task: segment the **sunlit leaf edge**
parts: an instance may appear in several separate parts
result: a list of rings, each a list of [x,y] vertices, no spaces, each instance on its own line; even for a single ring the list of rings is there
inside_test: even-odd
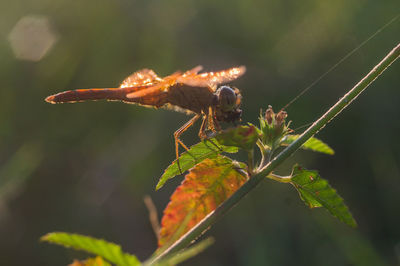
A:
[[[61,245],[68,248],[73,248],[78,250],[82,250],[102,257],[111,262],[117,265],[126,266],[132,266],[141,265],[140,261],[133,255],[126,253],[124,253],[119,245],[106,241],[102,239],[98,239],[78,234],[74,234],[62,232],[52,232],[54,233],[49,233],[41,237],[41,241],[46,241],[52,243]]]

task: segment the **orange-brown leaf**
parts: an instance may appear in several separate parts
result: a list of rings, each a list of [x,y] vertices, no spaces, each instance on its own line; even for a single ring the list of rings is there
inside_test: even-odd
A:
[[[89,258],[83,261],[75,260],[70,264],[67,266],[111,266],[111,264],[104,260],[102,257],[98,256],[94,258]]]
[[[240,174],[237,170],[241,166],[225,156],[219,156],[212,159],[206,159],[192,168],[186,176],[183,182],[175,191],[172,195],[169,203],[164,211],[164,215],[161,222],[162,227],[160,232],[159,247],[170,241],[174,241],[192,228],[208,214],[214,210],[224,201],[228,198],[247,180],[247,176]]]

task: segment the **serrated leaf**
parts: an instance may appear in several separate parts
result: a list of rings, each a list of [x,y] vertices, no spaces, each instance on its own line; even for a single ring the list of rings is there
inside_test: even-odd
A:
[[[76,260],[71,264],[68,266],[111,266],[111,264],[104,260],[103,259],[102,257],[98,256],[94,258],[90,258],[83,261]]]
[[[205,140],[194,145],[190,147],[189,152],[183,152],[179,158],[179,162],[182,173],[191,168],[196,164],[202,161],[207,158],[215,158],[219,153],[223,152],[230,153],[234,153],[238,152],[238,147],[232,147],[224,146],[218,143],[218,141],[213,138],[209,140]],[[167,167],[156,186],[156,190],[160,189],[168,180],[176,176],[181,174],[178,165],[177,160],[174,160],[171,165]]]
[[[47,234],[40,239],[43,241],[45,241],[84,251],[100,256],[114,264],[124,266],[141,265],[140,261],[133,255],[123,252],[120,246],[106,241],[101,239],[97,239],[90,237],[77,234],[73,234],[61,232],[56,232]]]
[[[214,210],[224,201],[228,198],[247,180],[247,176],[244,176],[237,171],[239,164],[226,157],[220,155],[212,159],[206,159],[191,169],[181,184],[172,195],[169,203],[164,211],[161,224],[159,247],[170,241],[177,239],[192,228],[208,214]]]
[[[223,131],[214,137],[223,145],[238,147],[247,150],[252,150],[259,136],[258,131],[256,127],[252,125],[246,126],[241,125],[234,128],[231,128]]]
[[[302,146],[301,148],[323,153],[327,154],[332,155],[334,154],[334,150],[328,145],[322,141],[316,138],[312,137],[313,138],[308,139]],[[300,135],[287,135],[282,143],[284,145],[288,145],[290,144],[300,137]]]
[[[291,183],[297,190],[301,198],[310,208],[319,207],[325,207],[330,213],[341,221],[355,228],[357,225],[348,208],[344,203],[343,199],[337,194],[336,190],[331,187],[325,179],[321,178],[317,171],[306,170],[297,165],[296,164],[293,168]]]
[[[154,264],[158,266],[165,265],[176,265],[185,261],[195,256],[203,251],[215,242],[212,238],[208,238],[182,251],[177,252],[172,254],[158,263]]]

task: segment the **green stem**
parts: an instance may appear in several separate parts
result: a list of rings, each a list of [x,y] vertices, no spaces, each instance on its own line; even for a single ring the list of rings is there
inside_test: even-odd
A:
[[[254,149],[250,150],[252,151],[248,151],[248,168],[249,176],[251,177],[253,175],[254,167]]]
[[[259,148],[259,149],[261,153],[261,160],[258,166],[257,165],[257,170],[256,170],[258,173],[258,169],[262,166],[266,164],[265,161],[266,161],[268,156],[268,152],[267,149],[265,149],[264,145],[260,139],[256,141],[256,143]]]
[[[283,183],[290,183],[291,179],[291,176],[281,176],[274,174],[270,173],[270,174],[266,176],[267,178]]]
[[[297,150],[310,138],[327,124],[369,86],[376,78],[400,56],[400,42],[394,49],[359,82],[331,108],[315,122],[295,141],[288,146],[271,161],[266,166],[262,168],[260,172],[251,178],[228,199],[215,210],[207,215],[205,218],[168,248],[161,254],[155,257],[150,263],[154,263],[166,256],[172,253],[183,249],[204,233],[207,229],[242,199],[246,195],[271,173],[272,171]]]
[[[400,56],[400,42],[395,48],[391,50],[385,58],[377,65],[360,81],[321,117],[310,126],[307,130],[302,133],[300,137],[288,146],[285,149],[260,171],[260,175],[266,176],[275,168],[304,144],[307,140],[313,136],[333,119],[337,115],[343,110],[355,99],[385,70]]]

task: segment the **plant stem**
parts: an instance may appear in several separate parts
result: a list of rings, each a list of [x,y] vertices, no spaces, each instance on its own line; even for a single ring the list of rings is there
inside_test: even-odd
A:
[[[255,171],[259,172],[258,169],[259,169],[264,165],[266,164],[266,158],[268,155],[268,153],[267,149],[265,149],[264,145],[261,140],[257,140],[257,142],[256,143],[259,148],[261,155],[261,160],[258,166],[257,165],[257,170]]]
[[[262,168],[260,172],[253,176],[228,199],[212,212],[208,214],[205,218],[168,248],[162,253],[153,259],[150,263],[154,263],[158,261],[162,258],[172,253],[183,249],[199,237],[218,219],[234,206],[246,195],[253,189],[280,164],[297,150],[310,138],[314,135],[333,119],[338,114],[344,109],[373,82],[376,78],[400,56],[400,42],[394,49],[359,82],[321,117],[316,121],[295,141],[288,146],[266,165]]]
[[[254,167],[254,149],[250,150],[252,151],[248,151],[248,168],[249,176],[251,177],[253,175]]]
[[[275,168],[298,149],[310,138],[313,136],[327,124],[337,115],[343,110],[367,88],[376,78],[400,56],[400,42],[395,48],[391,50],[385,58],[377,65],[360,81],[321,117],[310,126],[307,130],[302,133],[300,137],[288,146],[268,164],[260,171],[260,175],[266,176]]]
[[[274,174],[270,173],[270,174],[266,176],[267,178],[283,183],[290,183],[291,181],[291,176],[281,176]]]

